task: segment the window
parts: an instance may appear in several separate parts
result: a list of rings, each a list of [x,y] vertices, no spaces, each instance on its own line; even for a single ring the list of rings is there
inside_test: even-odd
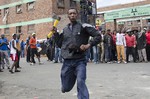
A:
[[[150,19],[147,19],[147,24],[150,25]]]
[[[35,32],[35,24],[31,24],[33,25],[28,25],[28,33],[32,33]]]
[[[8,14],[9,12],[9,8],[4,8],[4,16]]]
[[[27,3],[27,10],[30,11],[30,10],[34,10],[35,4],[35,2],[31,2]]]
[[[137,20],[137,24],[141,24],[141,20]]]
[[[1,28],[0,30],[0,34],[3,34],[1,32]]]
[[[75,0],[70,0],[70,7],[76,7],[77,5]]]
[[[21,5],[17,5],[16,8],[16,13],[18,14],[22,13]]]
[[[65,7],[64,0],[57,0],[57,4],[58,8],[64,8]]]
[[[1,8],[0,10],[0,16],[1,14]]]
[[[4,34],[9,34],[9,28],[5,28],[4,30]]]
[[[22,26],[17,26],[16,29],[16,33],[20,33],[18,34],[22,33]]]
[[[132,25],[132,21],[128,21],[127,23],[129,27],[130,26]]]
[[[4,11],[4,16],[2,20],[3,23],[6,24],[8,23],[8,19],[7,16],[8,18],[9,8],[5,8]]]

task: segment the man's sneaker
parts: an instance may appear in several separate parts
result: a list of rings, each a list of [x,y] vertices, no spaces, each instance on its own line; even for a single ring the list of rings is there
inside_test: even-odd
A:
[[[127,64],[126,60],[125,62],[124,60],[123,63]]]
[[[15,70],[15,72],[22,72],[19,70]]]
[[[13,74],[14,73],[10,68],[9,72]]]
[[[4,71],[0,69],[0,72],[2,72]]]
[[[120,61],[116,62],[119,64],[122,62]]]
[[[36,63],[30,63],[30,65],[34,65]]]
[[[54,61],[54,63],[58,63],[58,61]]]
[[[39,65],[45,64],[43,62],[39,62]]]
[[[106,62],[109,64],[111,64],[111,62]]]
[[[64,93],[66,92],[64,90],[61,86],[61,92]]]

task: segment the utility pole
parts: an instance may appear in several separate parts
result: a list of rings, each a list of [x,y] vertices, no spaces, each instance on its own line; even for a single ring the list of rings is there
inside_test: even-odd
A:
[[[97,13],[97,0],[95,0],[94,3],[94,7],[95,11],[93,11],[94,19],[94,24],[96,27],[96,23]]]
[[[88,5],[87,4],[87,0],[80,0],[80,7],[81,21],[83,23],[87,23],[88,19],[87,17],[88,13],[87,11]]]

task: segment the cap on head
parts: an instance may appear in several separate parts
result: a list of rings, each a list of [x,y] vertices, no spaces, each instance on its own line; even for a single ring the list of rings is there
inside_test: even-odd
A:
[[[34,35],[36,35],[36,33],[32,33],[32,37]]]
[[[129,29],[126,31],[128,33],[132,31],[133,30]]]
[[[2,34],[1,33],[1,37],[4,37],[6,35]]]
[[[16,36],[15,32],[14,34],[13,32],[12,36]]]
[[[112,30],[108,29],[106,30],[109,32]]]

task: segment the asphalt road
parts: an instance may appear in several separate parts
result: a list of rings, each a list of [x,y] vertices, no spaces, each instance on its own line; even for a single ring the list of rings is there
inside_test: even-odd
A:
[[[115,63],[111,64],[100,64],[88,63],[87,70],[87,78],[86,83],[89,90],[90,95],[90,99],[150,99],[150,63],[137,63],[119,64]],[[60,74],[61,64],[60,63],[56,64],[55,63],[46,61],[46,58],[41,58],[44,63],[43,65],[39,65],[31,66],[27,62],[26,64],[25,59],[21,59],[21,64],[22,68],[20,73],[10,74],[6,68],[3,73],[0,73],[0,99],[77,99],[76,84],[73,89],[73,90],[68,93],[62,94],[60,90],[61,86],[60,81]]]

